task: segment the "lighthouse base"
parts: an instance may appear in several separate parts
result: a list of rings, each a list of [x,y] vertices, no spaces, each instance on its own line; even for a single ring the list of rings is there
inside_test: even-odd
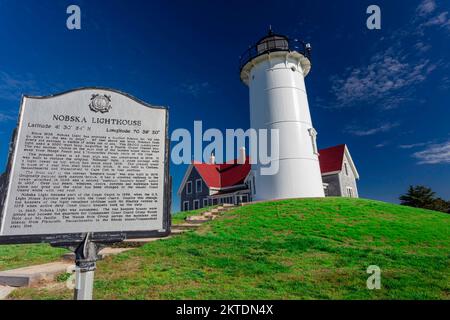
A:
[[[255,179],[254,192],[254,200],[258,201],[269,200],[297,198],[308,198],[325,197],[319,163],[314,159],[283,159],[279,160],[273,160],[279,162],[271,165],[278,165],[279,171],[274,175],[262,175],[259,166],[253,166]]]

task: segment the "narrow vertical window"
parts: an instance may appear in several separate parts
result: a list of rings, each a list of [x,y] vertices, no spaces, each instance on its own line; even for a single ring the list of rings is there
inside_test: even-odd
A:
[[[317,139],[317,131],[313,128],[311,128],[308,130],[311,137],[312,143],[313,153],[316,155],[318,155]]]
[[[346,176],[349,176],[348,168],[347,163],[344,163],[345,172]]]
[[[198,193],[202,192],[202,181],[201,179],[197,179],[196,182],[196,193]]]
[[[194,199],[193,206],[193,210],[196,210],[200,208],[200,202],[197,198],[195,201]]]
[[[192,181],[188,181],[186,185],[186,193],[188,194],[192,194]]]
[[[351,187],[347,187],[347,193],[348,197],[352,198],[353,196],[353,189]]]

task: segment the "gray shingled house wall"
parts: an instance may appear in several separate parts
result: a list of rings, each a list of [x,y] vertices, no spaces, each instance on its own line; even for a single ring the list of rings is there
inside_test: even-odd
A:
[[[339,174],[341,193],[344,196],[348,196],[347,191],[347,187],[351,187],[353,190],[354,197],[359,197],[357,188],[356,179],[353,171],[346,157],[344,157],[343,166],[342,170]],[[347,164],[348,170],[348,175],[346,175],[345,168],[345,163]]]
[[[183,204],[185,201],[189,201],[189,210],[193,210],[193,200],[197,199],[200,200],[200,208],[204,207],[203,206],[203,199],[209,197],[209,189],[200,175],[197,170],[193,167],[189,176],[180,195],[180,211],[183,211]],[[202,191],[197,193],[196,190],[196,180],[201,178],[202,184]],[[187,182],[192,180],[192,193],[187,195]]]
[[[327,196],[337,197],[342,195],[341,190],[340,182],[340,178],[338,173],[335,174],[322,176],[323,183],[327,183],[328,185],[328,192]]]

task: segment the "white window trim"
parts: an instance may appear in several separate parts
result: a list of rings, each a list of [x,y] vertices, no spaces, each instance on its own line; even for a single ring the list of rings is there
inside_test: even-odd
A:
[[[192,194],[192,181],[188,181],[186,184],[186,194]]]
[[[189,201],[184,201],[183,204],[183,211],[189,211]],[[186,205],[187,203],[187,209],[184,208],[186,208],[185,204]]]
[[[196,193],[198,193],[202,192],[202,179],[196,179],[195,185],[196,189]],[[198,184],[196,183],[200,182],[200,188],[196,188],[198,187]]]
[[[200,208],[200,200],[196,199],[193,201],[193,210],[201,209]],[[197,202],[197,206],[196,208],[196,204]]]

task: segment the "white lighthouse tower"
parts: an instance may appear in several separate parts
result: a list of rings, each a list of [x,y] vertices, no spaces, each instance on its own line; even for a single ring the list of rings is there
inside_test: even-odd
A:
[[[313,126],[310,114],[304,78],[309,72],[311,67],[310,58],[310,45],[286,38],[286,36],[275,34],[270,29],[268,35],[259,40],[255,45],[249,48],[241,58],[240,71],[241,80],[249,86],[250,98],[250,116],[251,128],[257,129],[268,129],[268,135],[271,129],[279,129],[279,156],[274,160],[278,162],[279,168],[278,173],[271,175],[261,175],[261,163],[252,165],[252,170],[255,177],[255,193],[254,200],[264,200],[306,197],[324,197],[324,193],[320,169],[316,139],[317,133]]]

